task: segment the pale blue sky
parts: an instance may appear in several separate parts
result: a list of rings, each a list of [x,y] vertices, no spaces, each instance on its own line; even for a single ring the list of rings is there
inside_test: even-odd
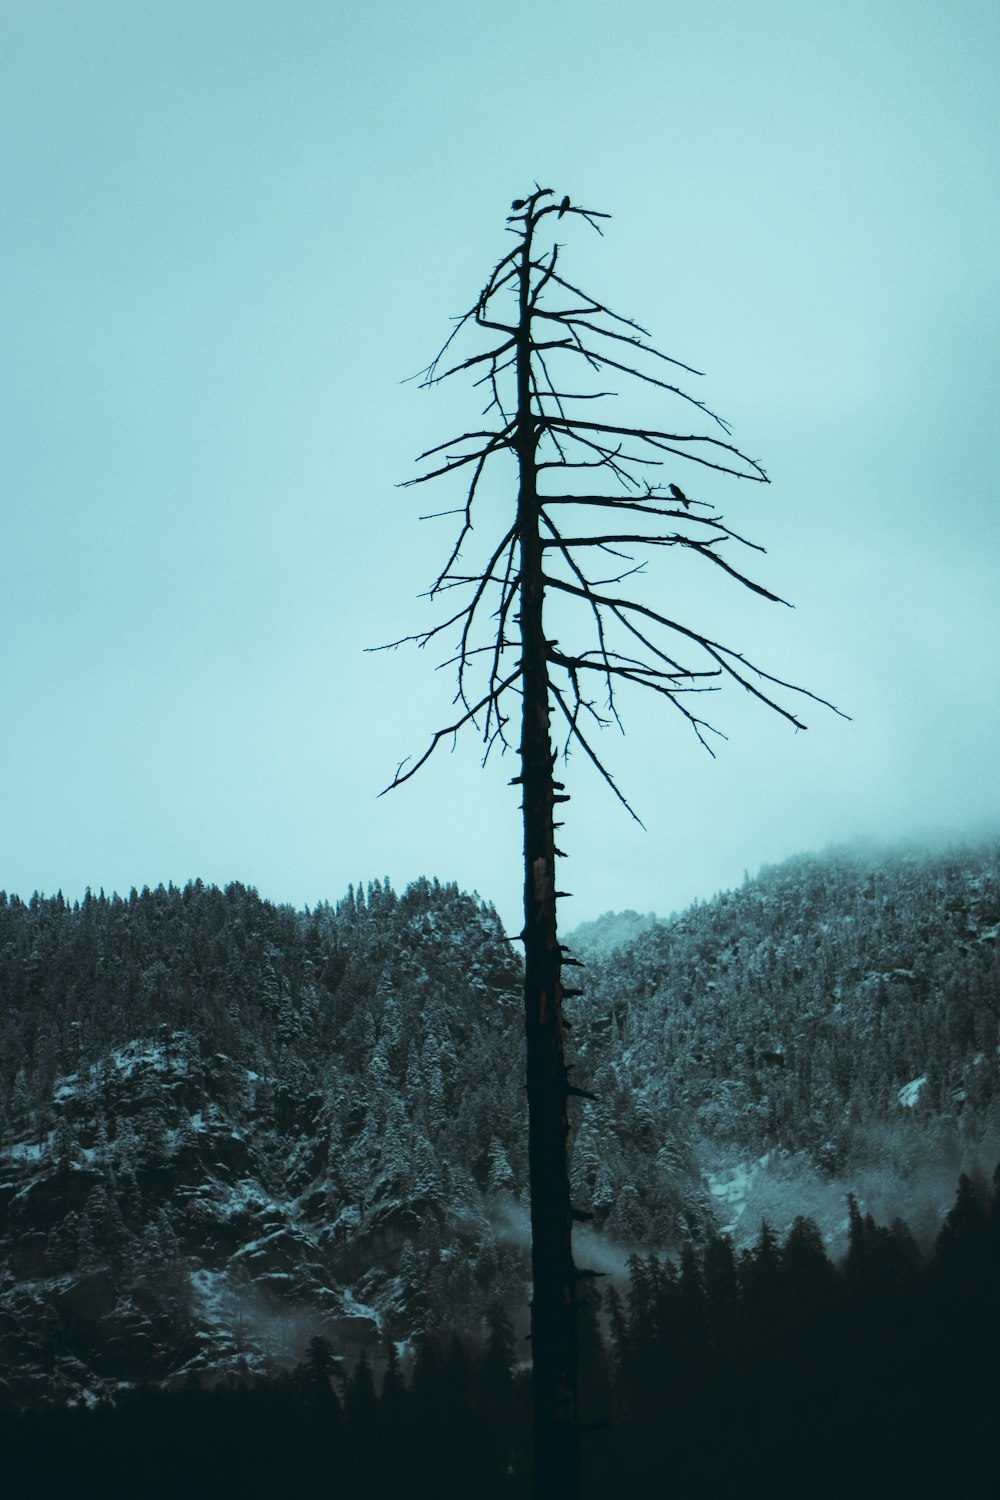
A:
[[[577,228],[563,236],[572,275],[648,326],[661,347],[709,372],[700,389],[772,476],[770,489],[717,494],[732,522],[769,548],[760,576],[797,605],[794,615],[742,594],[699,587],[687,600],[699,622],[837,701],[854,723],[813,710],[800,736],[733,699],[717,716],[733,735],[714,764],[656,703],[631,705],[627,739],[606,736],[607,758],[649,827],[643,835],[576,761],[565,838],[568,924],[624,905],[670,912],[790,853],[855,836],[997,823],[998,666],[998,127],[1000,12],[994,3],[734,3],[428,2],[0,2],[0,393],[4,416],[0,446],[0,886],[20,893],[239,878],[279,901],[335,899],[352,879],[432,873],[481,891],[517,926],[520,835],[510,761],[480,771],[472,740],[389,798],[375,799],[399,760],[449,714],[449,683],[425,655],[365,656],[362,649],[426,623],[425,589],[448,539],[447,522],[418,524],[430,492],[397,489],[420,450],[479,420],[478,397],[458,386],[430,395],[400,381],[428,361],[503,249],[506,207],[537,178],[615,216],[603,241]],[[671,599],[681,589],[665,556],[653,576]]]

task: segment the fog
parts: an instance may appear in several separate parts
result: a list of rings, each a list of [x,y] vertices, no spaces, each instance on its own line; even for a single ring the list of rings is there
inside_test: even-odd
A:
[[[2,504],[0,885],[22,894],[236,879],[294,905],[340,896],[350,881],[437,875],[493,899],[512,933],[520,927],[520,834],[512,757],[481,769],[474,735],[440,751],[412,784],[379,800],[398,763],[450,717],[453,685],[427,652],[366,656],[365,649],[427,625],[426,590],[450,545],[451,520],[418,521],[455,498],[399,488],[420,451],[480,422],[481,394],[459,384],[433,395],[401,382],[431,358],[504,249],[507,205],[536,179],[613,215],[602,240],[577,223],[562,236],[571,277],[648,327],[658,346],[709,373],[697,386],[773,483],[710,491],[731,524],[767,548],[756,573],[794,612],[657,562],[643,586],[767,667],[837,703],[850,723],[812,705],[801,735],[738,695],[720,695],[716,721],[729,737],[711,761],[677,717],[642,699],[623,705],[627,734],[602,736],[607,765],[649,829],[634,825],[579,756],[569,764],[564,918],[572,925],[609,909],[678,910],[785,856],[847,838],[972,829],[996,815],[995,747],[1000,737],[997,475],[997,7],[711,0],[698,6],[513,1],[503,14],[449,0],[419,6],[241,4],[238,27],[225,6],[5,6],[0,22],[4,227]],[[501,521],[513,496],[498,479],[482,523]],[[531,80],[520,67],[525,30],[531,35]]]

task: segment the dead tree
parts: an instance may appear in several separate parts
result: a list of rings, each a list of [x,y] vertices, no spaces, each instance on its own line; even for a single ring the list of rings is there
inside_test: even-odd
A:
[[[569,1201],[567,1100],[575,1093],[564,1051],[564,1002],[578,992],[563,983],[562,969],[575,962],[558,940],[556,911],[557,807],[569,799],[557,779],[549,718],[555,709],[563,725],[562,756],[577,746],[635,818],[594,745],[594,731],[619,719],[618,702],[626,686],[651,690],[679,713],[707,750],[715,730],[698,709],[698,697],[732,682],[799,729],[804,727],[787,699],[817,696],[767,673],[734,649],[619,587],[644,567],[634,559],[646,547],[688,550],[764,599],[784,603],[729,559],[735,549],[755,546],[737,533],[698,491],[699,479],[767,482],[763,467],[730,443],[728,425],[670,378],[700,373],[654,349],[644,328],[582,291],[561,274],[560,247],[542,234],[562,218],[581,219],[598,232],[604,215],[537,188],[514,203],[506,224],[517,243],[494,267],[482,291],[421,377],[424,388],[465,373],[486,393],[485,425],[426,451],[431,468],[409,483],[465,475],[462,505],[436,514],[461,516],[456,538],[429,596],[459,593],[460,607],[430,628],[390,644],[427,646],[451,635],[456,644],[443,665],[455,667],[457,713],[415,761],[400,764],[388,790],[409,780],[439,745],[470,724],[477,727],[486,751],[511,748],[509,728],[520,698],[520,774],[524,836],[524,981],[532,1248],[533,1492],[536,1500],[570,1500],[580,1493],[580,1447],[576,1400],[578,1287],[586,1273],[573,1264],[572,1221],[587,1217]],[[607,378],[630,377],[690,414],[699,432],[604,421]],[[473,517],[496,468],[514,461],[518,504],[470,567],[462,558],[474,543]],[[546,633],[545,604],[556,599],[583,612],[583,639],[563,644]],[[691,498],[674,482],[653,482],[682,462],[689,465]],[[462,355],[458,339],[481,329],[489,347]],[[613,558],[611,577],[595,578],[591,559]]]

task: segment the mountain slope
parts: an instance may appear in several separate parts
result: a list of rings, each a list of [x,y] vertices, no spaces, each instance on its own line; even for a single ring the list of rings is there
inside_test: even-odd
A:
[[[863,1182],[883,1213],[948,1206],[959,1169],[991,1170],[1000,1149],[998,1058],[1000,999],[1000,855],[995,844],[934,855],[899,852],[876,856],[847,850],[791,860],[669,924],[659,924],[606,956],[589,959],[577,1031],[591,1088],[646,1121],[644,1155],[682,1138],[708,1174],[723,1224],[739,1225],[732,1211],[757,1176],[786,1177],[804,1195],[836,1201],[839,1222],[846,1192]],[[599,1105],[593,1124],[584,1124],[579,1149],[586,1153],[603,1124]],[[757,1202],[743,1232],[755,1233],[767,1203]],[[620,1181],[621,1169],[605,1160],[605,1174]]]
[[[386,885],[308,914],[276,909],[241,887],[146,891],[127,900],[91,898],[72,910],[60,900],[0,904],[0,983],[4,997],[4,1153],[0,1216],[5,1270],[0,1289],[0,1352],[18,1380],[102,1388],[102,1381],[258,1368],[270,1358],[300,1354],[309,1335],[322,1331],[343,1348],[372,1342],[379,1317],[410,1333],[462,1296],[473,1321],[521,1275],[519,1249],[496,1241],[484,1208],[513,1198],[514,1172],[523,1180],[517,965],[493,910],[447,887],[423,881],[398,898]]]
[[[421,880],[400,896],[380,881],[309,913],[275,907],[242,886],[146,890],[124,899],[0,898],[0,1358],[10,1400],[109,1390],[123,1380],[205,1378],[295,1362],[312,1334],[325,1334],[344,1355],[436,1325],[479,1329],[494,1301],[525,1318],[527,1223],[519,960],[491,908],[447,885]],[[879,1216],[926,1217],[929,1229],[952,1204],[958,1171],[990,1173],[1000,1152],[998,1069],[998,848],[986,846],[936,856],[839,854],[791,861],[667,924],[625,913],[580,934],[584,995],[571,1003],[578,1082],[597,1093],[597,1103],[579,1109],[573,1160],[575,1201],[595,1216],[577,1235],[580,1263],[616,1272],[632,1250],[671,1249],[722,1225],[742,1244],[755,1238],[764,1215],[782,1232],[799,1213],[812,1213],[834,1243],[845,1225],[848,1190]]]

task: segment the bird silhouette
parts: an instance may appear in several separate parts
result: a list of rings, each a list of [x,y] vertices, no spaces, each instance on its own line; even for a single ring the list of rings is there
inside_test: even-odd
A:
[[[681,502],[688,509],[691,503],[680,487],[673,483],[669,484],[669,492],[674,499]]]
[[[520,199],[514,199],[511,205],[511,209],[516,211],[524,208],[526,200]]]
[[[557,217],[560,219],[570,206],[570,200],[568,195],[563,197],[563,198],[559,206]]]

